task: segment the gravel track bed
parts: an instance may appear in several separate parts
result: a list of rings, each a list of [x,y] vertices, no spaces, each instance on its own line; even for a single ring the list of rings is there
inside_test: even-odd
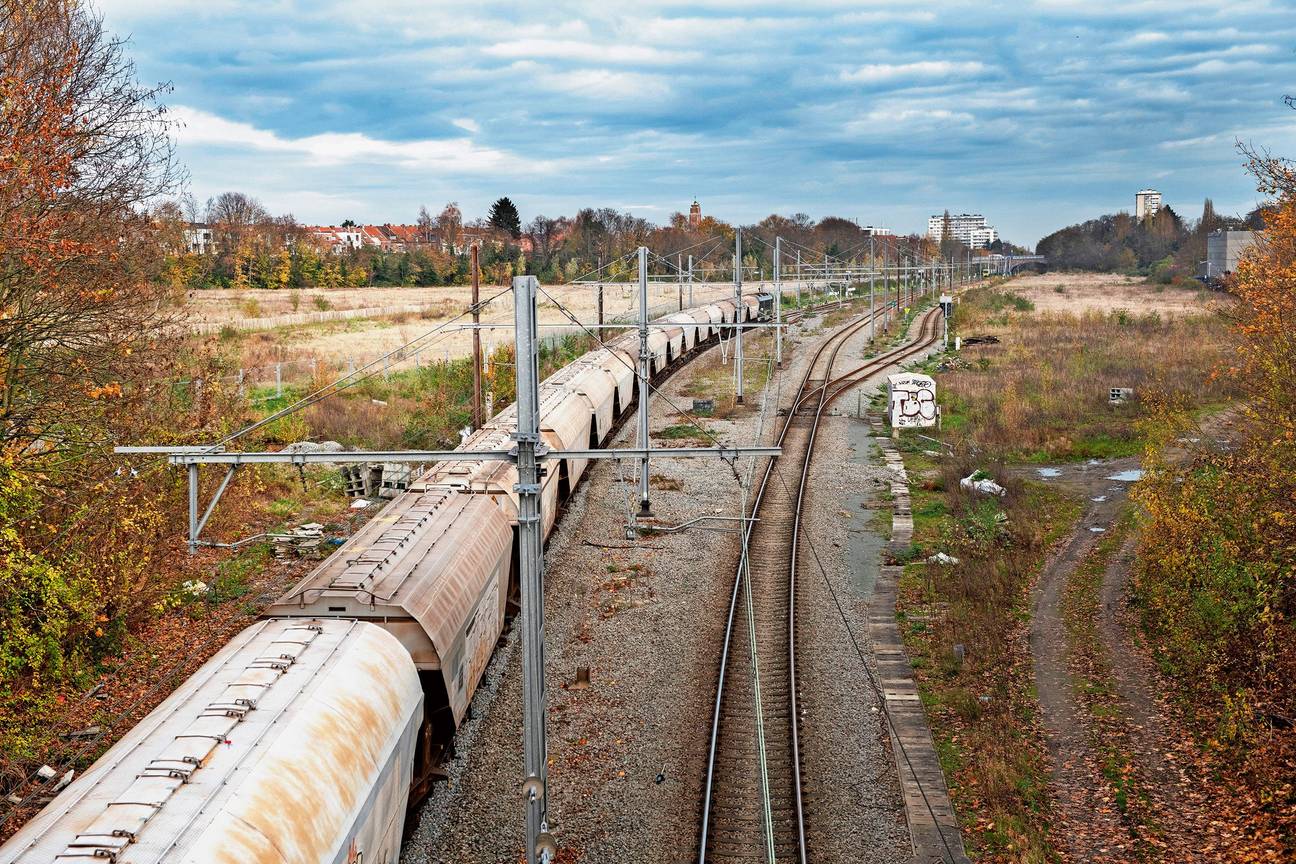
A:
[[[735,534],[696,529],[626,541],[623,527],[636,492],[633,463],[594,462],[548,545],[545,597],[549,728],[549,816],[564,862],[690,861],[696,854],[700,802],[719,648],[740,545]],[[458,737],[449,782],[438,785],[406,843],[403,862],[516,862],[523,851],[520,657],[514,628],[495,657]],[[903,819],[895,826],[898,793],[865,678],[827,591],[808,590],[807,634],[825,634],[829,657],[814,659],[814,700],[839,712],[817,728],[816,758],[835,762],[818,788],[827,789],[826,835],[853,821],[851,850],[886,846],[879,860],[896,860],[892,835],[904,836]],[[662,460],[652,463],[653,509],[665,525],[707,515],[735,516],[741,505],[741,490],[731,467],[714,459]],[[840,496],[860,491],[868,475],[830,477],[845,461],[825,436],[814,469],[834,491],[820,491],[809,526],[831,577],[841,586],[847,578],[842,553],[827,538],[843,534]],[[749,393],[747,409],[727,419],[707,419],[706,426],[726,444],[752,443],[761,423],[759,394]],[[789,404],[817,335],[806,335],[794,353],[785,340],[785,368],[770,388]],[[719,350],[711,349],[663,385],[665,396],[681,407],[690,407],[683,388],[718,362]],[[653,432],[684,421],[666,399],[654,398],[651,417]],[[859,639],[865,618],[856,601],[847,608]],[[577,667],[590,667],[590,687],[573,688]],[[635,424],[626,423],[616,445],[633,445]],[[812,559],[804,572],[820,587],[824,582]],[[771,439],[773,405],[763,420],[763,440]],[[705,442],[654,442],[699,447]]]
[[[798,682],[803,715],[801,731],[810,858],[822,861],[893,862],[908,859],[910,846],[901,793],[883,717],[866,671],[836,604],[840,602],[849,627],[871,667],[873,660],[867,632],[869,598],[854,581],[846,534],[872,522],[875,510],[849,504],[862,498],[871,504],[877,501],[887,469],[872,463],[861,467],[852,460],[860,458],[851,446],[848,426],[861,422],[848,417],[827,417],[821,420],[811,472],[798,567]]]
[[[798,567],[798,679],[802,720],[801,737],[810,858],[824,861],[891,862],[908,860],[912,853],[902,797],[885,720],[855,643],[862,649],[870,669],[874,668],[867,628],[872,579],[861,579],[858,570],[878,565],[851,559],[847,531],[869,532],[891,475],[858,425],[864,422],[853,418],[859,404],[867,411],[869,399],[894,368],[870,377],[841,396],[821,421],[811,466]],[[834,371],[838,374],[868,361],[870,331],[867,325],[844,344]],[[908,336],[916,336],[920,325],[914,321]]]

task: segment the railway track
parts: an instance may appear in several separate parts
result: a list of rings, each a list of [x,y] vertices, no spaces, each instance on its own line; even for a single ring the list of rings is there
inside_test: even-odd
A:
[[[782,455],[765,463],[746,529],[748,541],[734,581],[719,670],[707,764],[698,862],[806,862],[809,856],[799,734],[796,652],[797,549],[811,457],[821,416],[834,399],[868,377],[925,349],[937,339],[938,308],[925,314],[918,338],[838,375],[833,374],[840,349],[871,319],[867,313],[838,329],[819,345],[810,361],[791,407],[781,417],[775,441],[783,448]]]

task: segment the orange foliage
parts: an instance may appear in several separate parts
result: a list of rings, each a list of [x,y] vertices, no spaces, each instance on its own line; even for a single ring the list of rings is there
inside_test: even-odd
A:
[[[1197,429],[1184,412],[1168,405],[1150,429],[1153,436],[1137,498],[1147,511],[1134,590],[1163,666],[1176,678],[1210,751],[1241,786],[1246,833],[1296,851],[1296,636],[1296,374],[1296,176],[1284,162],[1263,157],[1252,161],[1262,191],[1275,196],[1261,239],[1240,263],[1230,290],[1240,299],[1234,357],[1219,374],[1233,377],[1242,396],[1231,423]]]

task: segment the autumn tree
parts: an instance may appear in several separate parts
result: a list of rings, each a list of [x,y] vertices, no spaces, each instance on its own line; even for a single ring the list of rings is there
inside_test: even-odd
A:
[[[943,212],[941,233],[939,242],[940,246],[940,253],[942,258],[949,259],[955,256],[957,241],[953,233],[951,216],[948,209]]]
[[[162,88],[139,85],[122,43],[103,30],[101,19],[73,0],[29,0],[0,4],[0,775],[12,775],[10,730],[13,713],[51,704],[50,694],[70,685],[95,657],[119,645],[131,621],[138,620],[170,585],[160,561],[175,542],[183,516],[183,486],[156,460],[128,465],[109,450],[116,443],[211,440],[229,407],[209,364],[181,343],[177,283],[166,273],[166,261],[183,242],[183,210],[162,205],[184,178],[174,158]]]
[[[553,262],[562,239],[570,228],[570,222],[565,218],[561,217],[554,219],[539,214],[527,225],[526,233],[532,242],[534,264],[534,271],[540,273],[547,271]]]
[[[104,32],[101,20],[68,0],[34,0],[0,6],[0,448],[10,460],[89,443],[87,431],[107,401],[123,396],[123,381],[136,371],[141,350],[157,337],[169,318],[167,286],[155,278],[162,259],[148,205],[176,188],[182,173],[174,158],[165,109],[158,100],[164,89],[139,86],[121,43]]]
[[[1243,397],[1227,423],[1227,442],[1216,444],[1220,431],[1198,429],[1192,415],[1168,404],[1149,425],[1154,440],[1144,461],[1147,474],[1136,495],[1145,512],[1134,592],[1162,666],[1177,678],[1212,746],[1243,779],[1289,839],[1296,831],[1296,726],[1296,559],[1296,347],[1291,323],[1296,320],[1296,170],[1285,161],[1248,152],[1261,192],[1273,200],[1266,210],[1264,235],[1241,260],[1228,288],[1238,301],[1231,315],[1235,319],[1236,353],[1220,374],[1234,379]]]
[[[434,230],[434,222],[425,205],[420,207],[416,223],[418,228],[420,243],[427,244],[431,243]]]
[[[453,249],[458,243],[463,227],[463,215],[456,202],[448,202],[436,219],[435,226],[442,245],[449,249]]]

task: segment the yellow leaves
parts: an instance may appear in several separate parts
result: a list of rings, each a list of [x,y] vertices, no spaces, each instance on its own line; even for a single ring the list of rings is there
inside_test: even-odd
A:
[[[86,389],[86,394],[89,398],[94,399],[119,398],[122,394],[122,388],[119,382],[111,382],[101,386],[91,386]]]

